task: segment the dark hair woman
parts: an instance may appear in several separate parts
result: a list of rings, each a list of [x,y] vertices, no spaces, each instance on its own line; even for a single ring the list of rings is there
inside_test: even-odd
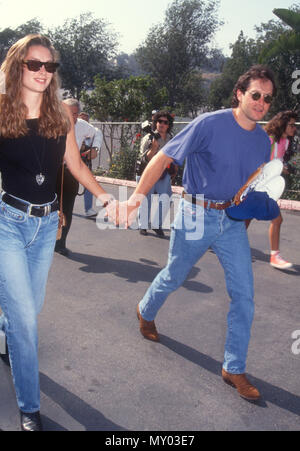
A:
[[[285,162],[285,156],[290,144],[290,140],[296,135],[296,126],[297,114],[292,111],[285,111],[279,113],[269,121],[265,128],[265,130],[269,135],[271,143],[271,159],[277,158]],[[285,260],[281,256],[279,251],[280,237],[280,231],[283,220],[281,213],[277,218],[272,221],[269,230],[269,237],[271,252],[270,265],[278,269],[289,269],[293,264]],[[284,172],[287,173],[287,167],[284,165]]]

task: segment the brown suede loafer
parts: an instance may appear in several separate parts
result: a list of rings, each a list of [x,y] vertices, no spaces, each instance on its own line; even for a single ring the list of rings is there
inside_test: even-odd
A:
[[[137,317],[140,322],[140,331],[143,336],[147,339],[152,341],[159,342],[160,340],[159,335],[158,335],[154,321],[147,321],[143,319],[140,313],[139,309],[139,305],[137,305]]]
[[[222,377],[224,382],[236,388],[240,396],[250,401],[255,401],[260,400],[261,396],[259,392],[247,379],[245,374],[233,374],[229,373],[222,369]]]

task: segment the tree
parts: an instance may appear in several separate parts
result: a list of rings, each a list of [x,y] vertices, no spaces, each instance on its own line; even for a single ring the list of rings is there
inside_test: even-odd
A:
[[[37,20],[39,19],[34,18],[25,23],[26,24],[21,25],[15,29],[7,28],[1,31],[0,32],[0,63],[2,63],[6,56],[7,52],[12,45],[20,39],[28,34],[35,33],[43,33],[44,29],[43,25]]]
[[[99,75],[94,78],[95,89],[91,93],[83,92],[81,97],[86,109],[94,119],[102,122],[106,121],[119,122],[134,122],[142,120],[148,117],[153,109],[162,108],[166,103],[167,96],[164,87],[158,90],[154,81],[150,76],[142,77],[134,77],[132,76],[127,79],[123,79],[107,81]],[[106,137],[104,134],[104,143],[112,160],[114,150],[114,141],[117,140],[118,145],[125,146],[132,141],[137,131],[131,127],[117,126],[109,124],[110,132]],[[110,142],[106,141],[109,136]]]
[[[94,18],[91,13],[86,13],[79,16],[79,18],[69,19],[64,22],[63,26],[55,28],[50,34],[55,47],[59,51],[61,58],[61,65],[60,72],[62,79],[62,87],[70,91],[73,96],[79,98],[81,91],[92,87],[95,75],[100,74],[109,78],[111,71],[110,60],[115,54],[115,50],[117,46],[116,34],[110,31],[107,24],[104,20]]]
[[[300,101],[300,95],[294,92],[292,88],[294,81],[293,74],[300,66],[300,7],[289,10],[287,9],[276,9],[272,12],[284,21],[284,24],[278,23],[277,28],[277,36],[274,32],[269,39],[265,41],[260,53],[260,62],[267,64],[272,68],[276,75],[278,86],[278,93],[272,105],[271,113],[275,113],[281,110],[296,108]],[[273,22],[271,27],[276,29]],[[278,33],[279,29],[282,32]]]
[[[194,71],[187,76],[182,88],[180,97],[178,97],[178,103],[176,109],[177,115],[183,116],[187,116],[191,115],[192,118],[195,118],[198,114],[200,109],[207,104],[207,92],[205,88],[204,83],[201,72],[197,71]]]
[[[259,52],[255,40],[246,38],[243,32],[241,31],[236,42],[231,46],[232,52],[231,57],[225,62],[222,75],[212,82],[208,100],[209,104],[212,109],[218,109],[224,107],[230,107],[233,89],[239,77],[250,68],[253,64],[257,63]]]
[[[174,0],[167,10],[165,16],[164,22],[151,28],[144,44],[139,47],[136,52],[136,57],[142,68],[149,74],[156,79],[159,86],[166,86],[169,98],[169,104],[173,109],[182,95],[182,90],[184,82],[188,79],[188,75],[192,73],[195,69],[199,69],[207,51],[207,46],[220,24],[217,18],[217,8],[219,4],[218,0],[201,1],[199,0]]]

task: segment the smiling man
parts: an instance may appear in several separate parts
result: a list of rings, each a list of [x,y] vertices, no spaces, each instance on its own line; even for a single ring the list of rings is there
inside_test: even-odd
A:
[[[209,248],[213,249],[224,269],[227,289],[231,301],[228,317],[228,326],[222,375],[225,382],[235,387],[240,395],[249,400],[258,400],[261,394],[247,379],[245,373],[247,356],[254,311],[254,302],[253,277],[250,247],[244,222],[230,219],[225,211],[232,202],[234,196],[255,170],[270,159],[270,141],[267,135],[256,122],[262,120],[269,108],[276,89],[273,75],[266,66],[256,65],[239,78],[233,93],[233,108],[200,115],[172,140],[152,159],[144,172],[134,193],[127,202],[119,205],[119,222],[127,225],[131,222],[142,195],[146,195],[153,184],[159,179],[160,175],[171,162],[181,165],[186,161],[183,180],[184,192],[172,229],[168,262],[166,267],[159,273],[138,305],[137,312],[140,323],[140,331],[144,337],[153,341],[160,341],[154,322],[155,317],[169,295],[183,284],[191,269]],[[203,221],[203,236],[196,233],[192,236],[193,228],[196,232],[199,221]]]

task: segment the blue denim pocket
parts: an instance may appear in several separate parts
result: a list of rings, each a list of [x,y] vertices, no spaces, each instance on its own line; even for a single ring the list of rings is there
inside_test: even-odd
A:
[[[2,201],[0,203],[0,217],[8,221],[18,223],[24,223],[27,217],[27,213],[25,213],[15,208],[10,206]]]

